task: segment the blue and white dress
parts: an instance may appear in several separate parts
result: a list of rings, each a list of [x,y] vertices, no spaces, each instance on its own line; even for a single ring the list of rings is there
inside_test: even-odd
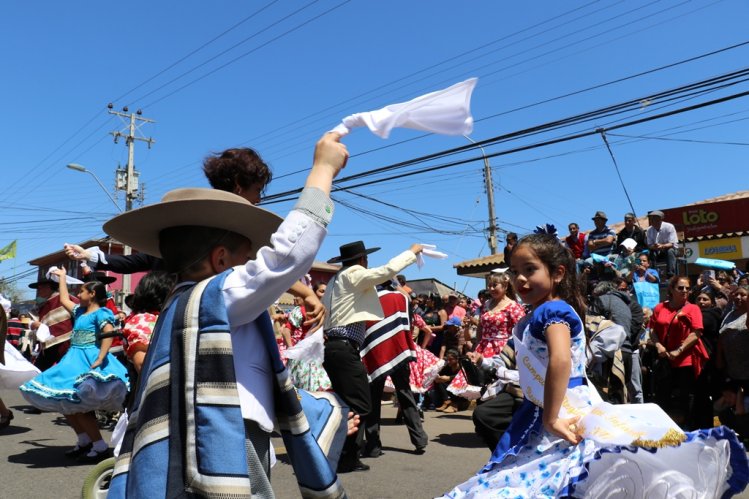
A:
[[[112,355],[108,353],[103,363],[94,369],[90,368],[99,356],[100,332],[106,324],[114,324],[114,316],[110,309],[102,308],[87,314],[84,309],[77,305],[73,310],[74,328],[70,342],[70,349],[57,364],[19,387],[23,396],[32,405],[42,410],[67,414],[85,413],[94,410],[120,410],[129,389],[129,384],[126,368]]]
[[[744,449],[733,432],[723,427],[684,433],[655,404],[613,405],[605,403],[585,377],[586,343],[583,325],[577,313],[565,301],[551,301],[542,304],[516,326],[515,333],[518,367],[525,398],[486,466],[474,476],[445,495],[450,498],[531,498],[566,497],[625,498],[705,498],[728,497],[743,490],[749,480],[749,467]],[[550,324],[564,324],[569,328],[571,337],[572,369],[567,393],[559,417],[582,416],[577,427],[584,440],[573,446],[545,430],[542,423],[543,383],[549,356],[545,333]]]

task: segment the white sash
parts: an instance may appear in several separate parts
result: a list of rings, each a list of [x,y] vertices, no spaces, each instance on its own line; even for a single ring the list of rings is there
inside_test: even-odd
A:
[[[561,407],[559,417],[564,419],[574,417],[580,417],[577,426],[577,433],[584,438],[591,439],[602,445],[635,445],[643,447],[661,447],[671,445],[677,445],[685,440],[686,436],[674,421],[656,404],[633,404],[613,405],[603,401],[589,380],[587,384],[568,389]],[[525,397],[534,404],[543,408],[544,388],[547,366],[532,351],[525,343],[515,336],[516,357],[522,391]],[[526,342],[530,334],[526,330],[525,337]]]

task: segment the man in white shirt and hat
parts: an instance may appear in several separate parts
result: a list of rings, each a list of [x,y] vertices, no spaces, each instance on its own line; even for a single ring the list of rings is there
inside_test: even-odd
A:
[[[394,277],[408,266],[416,262],[417,255],[423,251],[423,245],[415,244],[380,267],[368,268],[368,255],[381,248],[366,248],[362,241],[356,241],[339,247],[340,255],[329,260],[328,263],[342,263],[342,269],[329,281],[322,301],[330,313],[325,322],[326,345],[323,365],[331,381],[333,390],[363,421],[372,409],[372,404],[367,371],[360,358],[360,349],[365,337],[366,321],[379,321],[384,317],[377,291],[376,285]],[[369,470],[369,466],[360,461],[359,456],[364,440],[364,425],[356,433],[347,438],[338,466],[338,473]]]

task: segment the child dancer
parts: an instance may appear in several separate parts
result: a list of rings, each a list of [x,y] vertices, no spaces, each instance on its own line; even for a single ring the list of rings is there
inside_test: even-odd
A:
[[[586,340],[583,327],[584,303],[576,282],[574,257],[554,235],[543,233],[525,236],[513,251],[510,270],[515,288],[524,302],[532,306],[532,311],[515,327],[514,338],[521,385],[525,398],[486,466],[479,473],[450,492],[446,497],[648,497],[655,494],[661,497],[725,497],[742,491],[749,480],[749,469],[745,452],[733,432],[722,427],[684,434],[655,404],[611,405],[603,402],[585,376]]]
[[[109,456],[110,452],[107,444],[102,438],[92,410],[120,410],[129,387],[126,368],[108,352],[113,339],[106,334],[113,332],[114,314],[105,307],[107,296],[105,286],[98,281],[83,284],[78,295],[80,305],[71,301],[66,284],[66,273],[64,267],[53,273],[59,277],[60,303],[73,317],[74,325],[70,349],[56,365],[37,376],[20,387],[23,397],[34,406],[42,410],[62,413],[78,436],[77,446],[65,453],[65,456],[95,463]]]

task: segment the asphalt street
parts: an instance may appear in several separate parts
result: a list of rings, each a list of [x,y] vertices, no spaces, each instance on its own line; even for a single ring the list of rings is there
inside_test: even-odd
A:
[[[443,494],[478,470],[488,460],[489,452],[474,433],[469,411],[452,414],[427,412],[425,424],[430,440],[425,455],[414,455],[405,425],[394,425],[395,411],[389,404],[383,407],[382,439],[385,455],[375,459],[363,459],[372,470],[339,475],[350,498],[429,498]],[[23,414],[22,408],[28,407],[19,392],[3,391],[0,395],[15,414],[12,424],[0,434],[0,499],[64,499],[80,497],[83,481],[94,466],[71,461],[62,454],[73,445],[75,436],[59,414],[45,413],[38,415]],[[273,440],[279,461],[271,472],[272,484],[278,499],[297,498],[299,494],[292,470],[286,459],[282,440],[278,438]],[[105,438],[109,439],[110,433],[105,431]]]
[[[426,412],[425,428],[430,436],[426,454],[415,455],[405,427],[394,423],[395,411],[392,406],[386,404],[383,408],[382,440],[385,454],[379,458],[362,460],[372,467],[369,471],[338,475],[350,498],[381,499],[398,498],[419,499],[439,496],[477,471],[488,460],[489,452],[474,433],[469,411],[450,414]],[[94,465],[79,464],[64,457],[63,453],[73,445],[74,434],[59,414],[26,415],[22,410],[26,405],[19,392],[3,391],[0,395],[15,414],[14,423],[0,434],[0,499],[63,499],[80,497],[83,481]],[[286,458],[282,440],[278,437],[273,441],[279,461],[272,471],[271,481],[278,499],[297,498],[299,494],[292,470]],[[749,492],[745,492],[737,498],[749,499]],[[103,432],[108,440],[111,433]]]

